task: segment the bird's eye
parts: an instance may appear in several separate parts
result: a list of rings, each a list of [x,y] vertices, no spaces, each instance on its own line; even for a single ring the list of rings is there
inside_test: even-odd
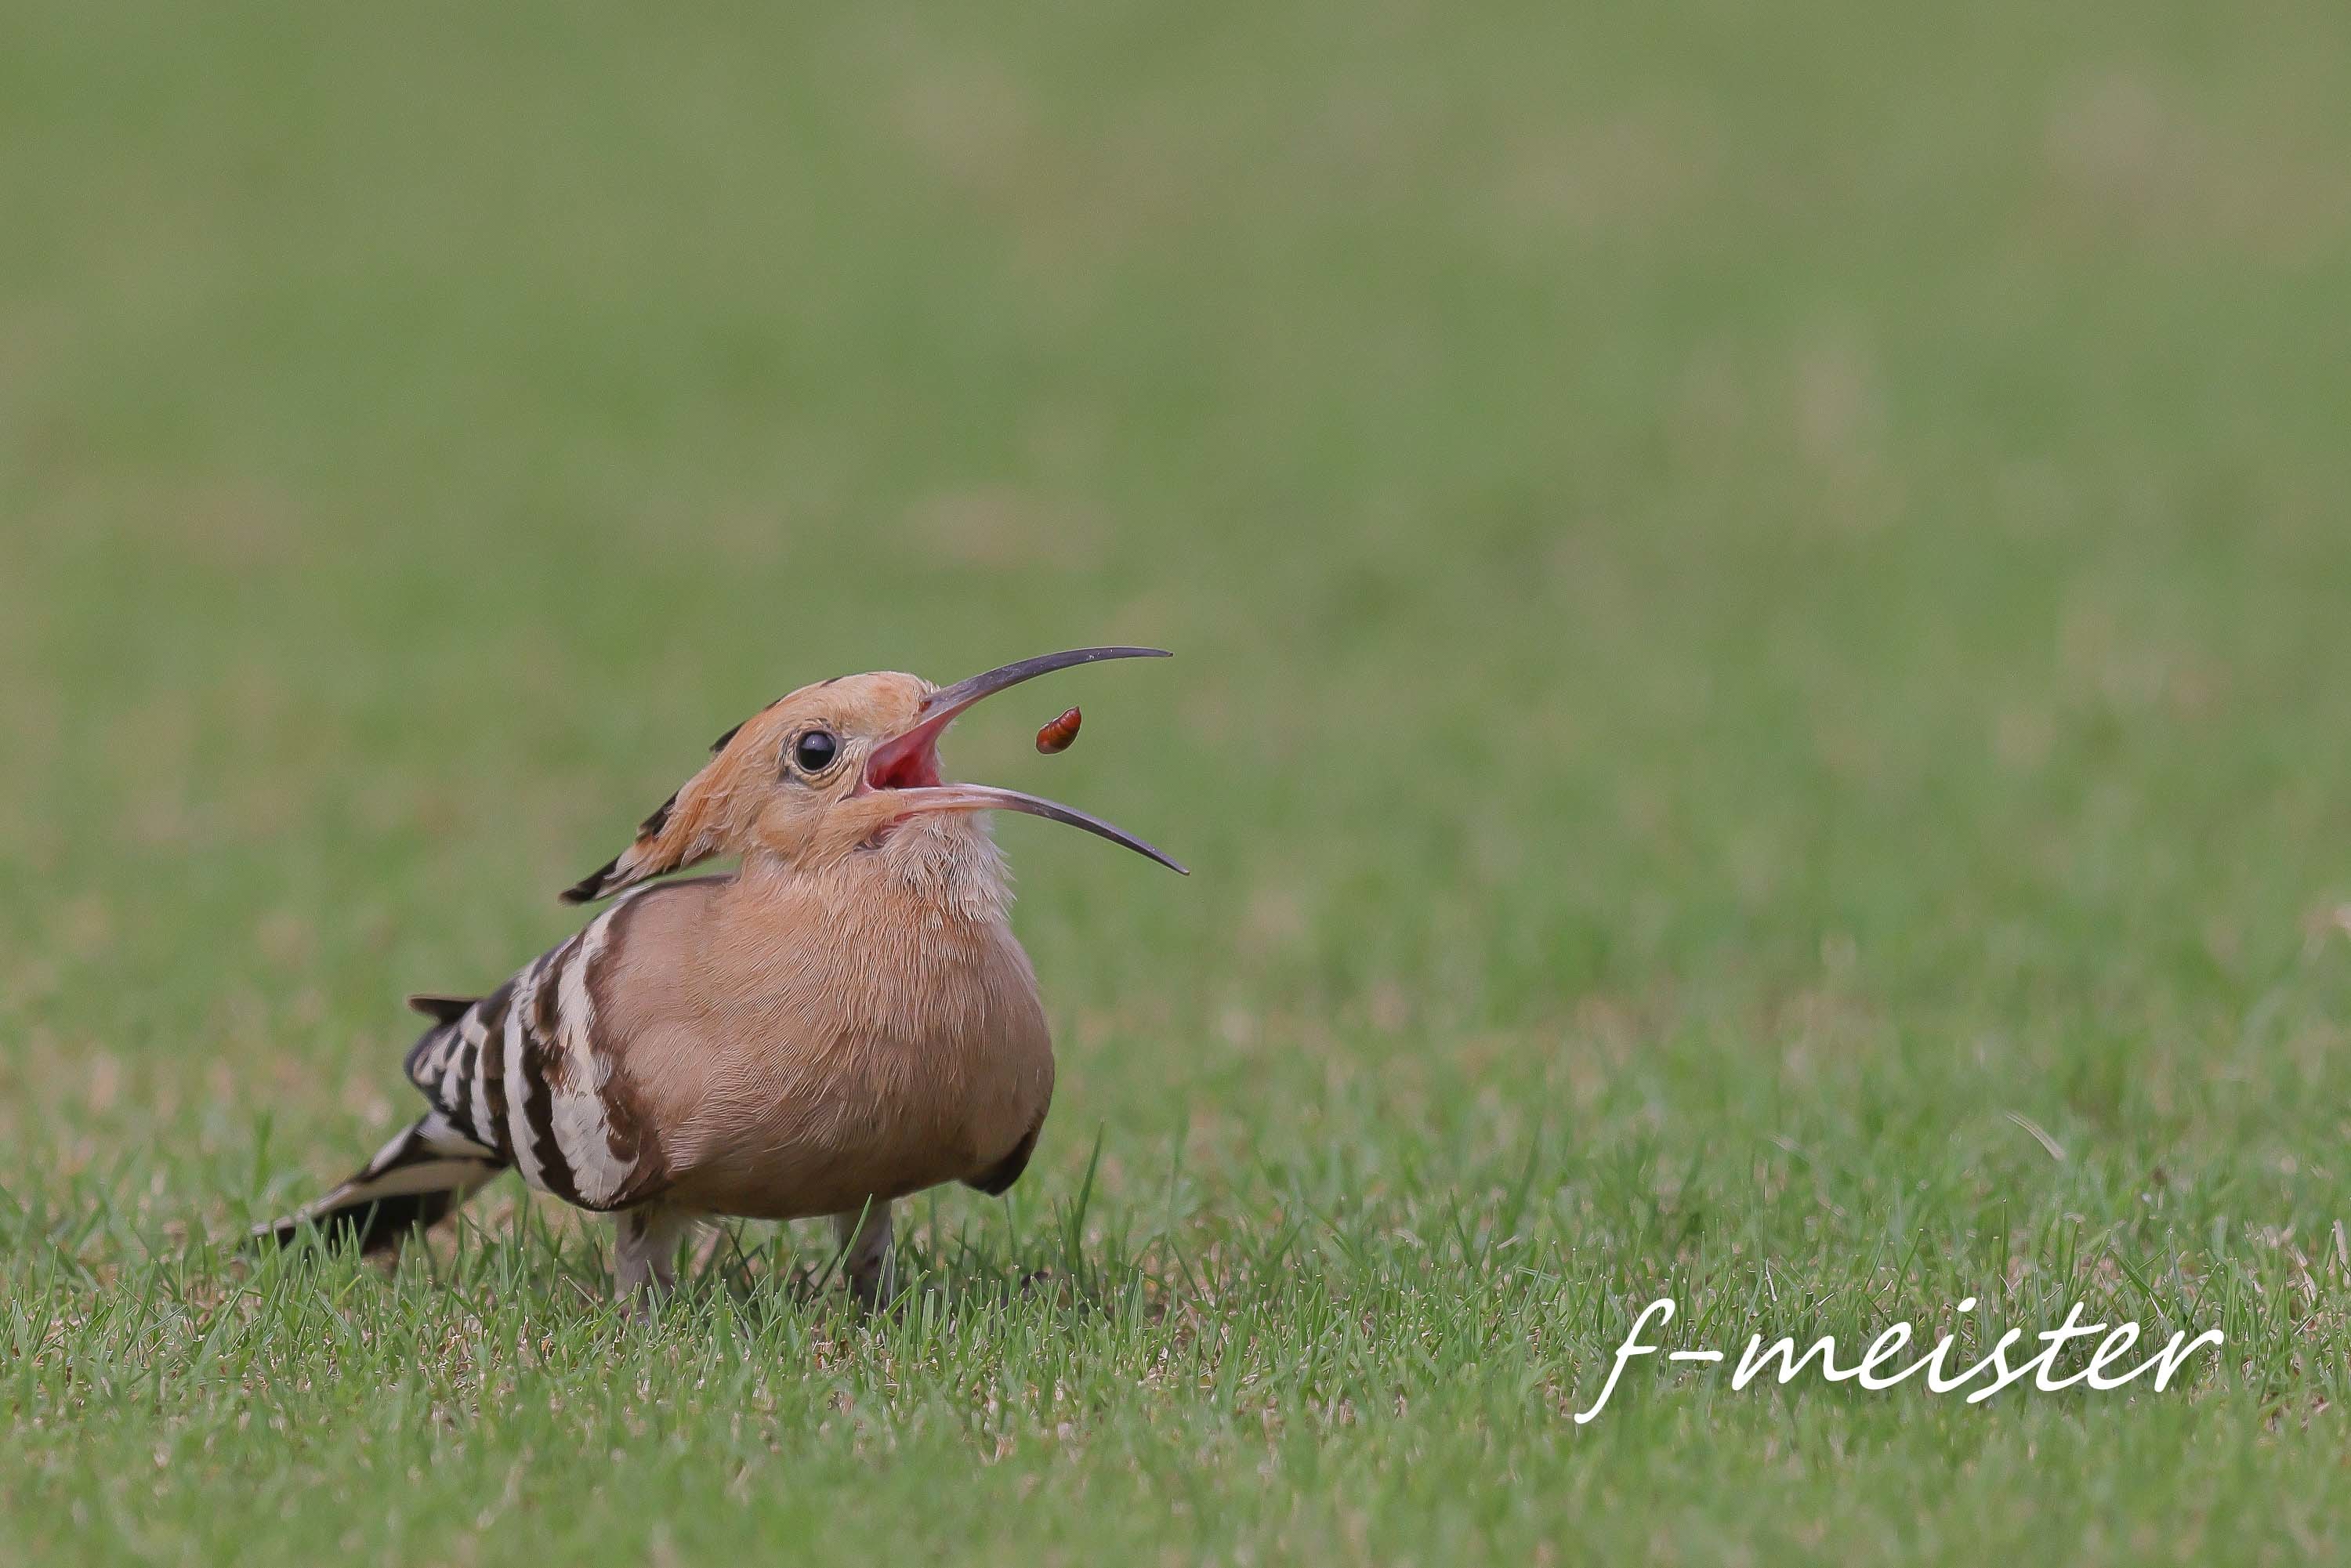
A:
[[[823,729],[812,729],[801,735],[794,743],[791,755],[793,763],[802,773],[812,776],[820,774],[831,766],[838,753],[838,744],[834,736]]]

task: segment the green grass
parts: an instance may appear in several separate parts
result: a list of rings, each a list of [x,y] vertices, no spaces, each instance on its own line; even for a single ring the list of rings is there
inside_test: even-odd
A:
[[[621,1561],[1298,1562],[2296,1559],[2345,1533],[2351,915],[2351,14],[2339,5],[1642,6],[722,7],[693,22],[625,6],[0,6],[0,1561],[415,1564]],[[407,1113],[401,992],[486,985],[569,928],[553,894],[607,856],[723,728],[791,685],[872,666],[950,677],[1042,648],[1155,641],[1180,659],[1079,674],[959,730],[951,766],[1096,808],[1191,862],[1188,883],[1045,823],[1004,823],[1062,1062],[1055,1117],[1014,1201],[921,1200],[903,1244],[922,1293],[871,1322],[779,1288],[823,1239],[756,1226],[649,1330],[602,1303],[602,1231],[500,1188],[458,1237],[401,1265],[235,1259],[237,1228],[343,1171]],[[2053,1326],[2067,1306],[2229,1335],[2171,1391],[1960,1400],[1635,1365],[1601,1420],[1574,1426],[1640,1305],[1667,1292],[1706,1344],[1767,1333]],[[1028,729],[1074,699],[1089,722],[1069,758],[1035,759]]]

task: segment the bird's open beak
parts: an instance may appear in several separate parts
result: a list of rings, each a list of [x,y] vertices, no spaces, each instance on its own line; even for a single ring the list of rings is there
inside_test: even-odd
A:
[[[1070,666],[1114,659],[1170,656],[1162,649],[1113,646],[1065,651],[1019,661],[936,690],[924,701],[914,725],[875,748],[867,761],[858,792],[891,791],[900,816],[925,810],[954,811],[999,810],[1020,811],[1078,827],[1130,849],[1185,875],[1187,869],[1147,842],[1107,822],[1073,808],[1010,789],[942,780],[936,752],[938,739],[954,718],[984,698],[1034,677]]]

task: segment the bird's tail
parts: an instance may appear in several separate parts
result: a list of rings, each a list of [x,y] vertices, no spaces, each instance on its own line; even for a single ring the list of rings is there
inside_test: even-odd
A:
[[[463,1134],[437,1112],[426,1114],[391,1140],[365,1166],[327,1194],[287,1217],[255,1226],[249,1240],[286,1246],[298,1239],[306,1227],[314,1227],[329,1247],[355,1246],[364,1253],[396,1248],[411,1230],[429,1227],[445,1217],[506,1167],[499,1154]]]

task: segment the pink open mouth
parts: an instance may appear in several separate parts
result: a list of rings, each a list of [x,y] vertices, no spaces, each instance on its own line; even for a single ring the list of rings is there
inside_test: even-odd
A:
[[[868,759],[856,791],[860,795],[887,790],[896,791],[935,789],[944,784],[937,750],[937,737],[945,729],[945,722],[927,723],[877,747]],[[907,817],[898,815],[883,821],[872,834],[867,843],[879,846]]]
[[[1077,650],[1021,661],[935,691],[923,704],[917,723],[878,747],[869,755],[855,794],[895,790],[906,794],[906,812],[878,828],[871,841],[878,844],[898,822],[919,811],[1015,810],[1074,826],[1117,843],[1182,873],[1186,868],[1143,840],[1076,809],[1012,790],[943,780],[937,751],[938,739],[956,716],[984,697],[1052,670],[1108,659],[1166,656],[1161,651],[1129,647],[1105,647]]]
[[[935,735],[902,737],[876,749],[866,764],[862,791],[914,789],[938,786],[943,782]],[[907,747],[906,740],[919,738],[920,743]]]

